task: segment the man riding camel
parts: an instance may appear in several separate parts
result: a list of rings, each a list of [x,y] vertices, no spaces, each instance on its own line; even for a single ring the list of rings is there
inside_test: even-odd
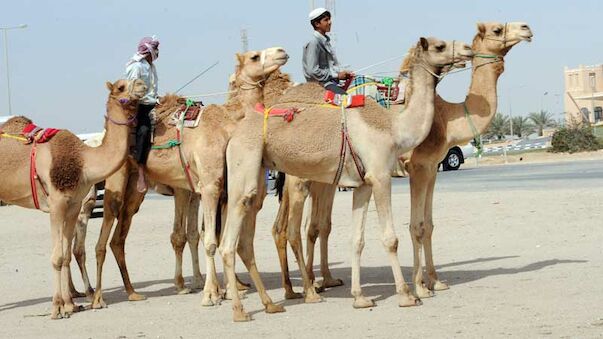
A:
[[[137,51],[128,62],[126,65],[125,78],[129,80],[132,79],[138,79],[143,80],[148,89],[146,94],[139,102],[137,113],[137,118],[135,153],[134,157],[138,164],[138,173],[137,190],[142,193],[147,190],[147,184],[145,178],[145,165],[151,146],[151,119],[149,114],[158,102],[158,80],[156,68],[154,63],[159,55],[159,41],[154,37],[144,37],[138,44]]]

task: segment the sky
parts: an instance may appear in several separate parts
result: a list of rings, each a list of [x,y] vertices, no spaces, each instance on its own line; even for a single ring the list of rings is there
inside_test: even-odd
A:
[[[189,0],[154,1],[92,0],[83,1],[51,0],[5,0],[0,7],[0,27],[28,24],[27,28],[8,31],[8,48],[12,110],[13,115],[25,115],[41,126],[66,128],[76,133],[96,132],[102,130],[107,93],[104,82],[118,80],[123,74],[125,65],[142,36],[155,35],[160,39],[160,56],[157,62],[160,94],[176,90],[218,60],[218,65],[180,92],[186,95],[227,91],[227,78],[234,70],[236,52],[242,49],[240,30],[247,29],[250,50],[281,46],[290,54],[290,60],[282,69],[299,82],[303,81],[301,61],[303,44],[311,38],[312,30],[307,19],[312,0],[207,1]],[[476,23],[482,21],[523,21],[529,24],[534,34],[533,43],[523,42],[512,49],[505,59],[505,72],[498,81],[498,111],[505,114],[524,115],[542,109],[552,112],[557,120],[562,116],[564,91],[563,74],[564,66],[572,67],[603,63],[603,2],[584,0],[569,1],[551,0],[546,2],[508,0],[502,1],[385,1],[338,0],[335,5],[333,28],[336,52],[341,62],[354,70],[398,56],[397,60],[366,70],[367,74],[396,71],[406,51],[422,36],[432,36],[445,40],[459,40],[470,43],[476,32]],[[451,102],[462,102],[469,87],[470,71],[447,76],[438,87],[438,93]],[[8,115],[5,59],[0,65],[0,115]],[[222,103],[225,97],[204,98],[205,103]],[[324,6],[324,0],[313,0],[315,6]]]

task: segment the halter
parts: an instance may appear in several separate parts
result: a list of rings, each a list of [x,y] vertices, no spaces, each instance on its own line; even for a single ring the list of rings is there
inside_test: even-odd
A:
[[[251,90],[263,87],[266,80],[266,76],[264,71],[265,65],[266,54],[265,50],[262,50],[260,54],[260,62],[262,69],[262,74],[263,78],[255,82],[249,80],[242,77],[241,76],[241,80],[245,83],[240,88],[240,89],[245,90]],[[248,85],[247,88],[243,86]]]
[[[106,113],[105,118],[105,119],[115,124],[115,125],[124,126],[129,126],[133,127],[136,126],[137,120],[136,115],[129,115],[128,119],[124,122],[115,120],[112,118],[107,114]],[[125,105],[129,104],[131,102],[130,99],[126,98],[121,98],[117,100],[120,104]]]
[[[442,68],[448,66],[452,66],[448,71],[441,73],[443,74],[438,74],[431,70],[425,62],[426,61],[421,61],[418,65],[420,66],[429,73],[436,78],[436,81],[439,82],[444,77],[451,71],[454,69],[455,59],[455,40],[453,40],[452,43],[452,61],[448,63],[442,64],[438,64],[432,65],[439,68]]]
[[[508,23],[506,22],[505,21],[503,33],[503,37],[502,39],[491,37],[485,36],[484,39],[496,41],[501,41],[503,42],[503,46],[506,47],[508,41],[507,38],[507,29]]]

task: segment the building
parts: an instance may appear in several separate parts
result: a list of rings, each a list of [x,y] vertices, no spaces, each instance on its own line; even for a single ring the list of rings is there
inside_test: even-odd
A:
[[[564,72],[565,89],[564,102],[565,118],[567,123],[573,119],[588,121],[593,124],[603,124],[603,64],[587,66],[580,65],[578,68],[572,69],[565,67]]]

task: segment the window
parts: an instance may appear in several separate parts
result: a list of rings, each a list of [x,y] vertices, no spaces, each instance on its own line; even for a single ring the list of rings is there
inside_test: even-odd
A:
[[[594,122],[596,123],[600,121],[603,121],[603,108],[600,106],[598,106],[594,108]]]
[[[594,90],[596,87],[596,79],[595,74],[594,72],[590,72],[589,75],[589,85],[591,90]]]

